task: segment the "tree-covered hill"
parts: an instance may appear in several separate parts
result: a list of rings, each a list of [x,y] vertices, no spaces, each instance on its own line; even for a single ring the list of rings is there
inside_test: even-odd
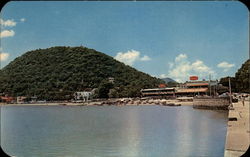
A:
[[[71,99],[74,92],[78,91],[82,91],[88,88],[99,88],[107,83],[109,77],[114,77],[114,84],[110,86],[112,93],[108,93],[110,97],[129,97],[140,96],[140,88],[149,88],[156,87],[163,82],[162,80],[152,77],[120,62],[105,54],[89,48],[82,47],[53,47],[45,49],[39,49],[27,52],[10,63],[0,71],[0,92],[12,96],[31,96],[36,95],[39,99],[56,100]]]
[[[233,92],[250,93],[250,59],[249,59],[243,64],[242,64],[241,68],[235,73],[235,77],[230,77],[230,79],[232,91]],[[229,86],[229,77],[225,77],[220,79],[220,83],[224,86]]]

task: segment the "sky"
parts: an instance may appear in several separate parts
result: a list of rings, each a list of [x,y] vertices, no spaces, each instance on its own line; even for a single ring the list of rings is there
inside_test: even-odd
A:
[[[93,2],[79,1],[72,2],[64,1],[55,2],[35,1],[31,2],[27,1],[10,1],[2,8],[0,16],[1,30],[0,34],[1,68],[7,65],[16,58],[28,51],[43,48],[47,48],[55,46],[84,46],[104,53],[138,70],[159,78],[168,77],[180,82],[184,82],[188,80],[190,76],[196,75],[200,79],[219,79],[226,76],[234,76],[237,71],[241,66],[249,57],[249,12],[246,6],[240,2],[234,1],[205,1],[207,2],[195,1],[183,2],[179,1],[137,2],[130,1],[117,2],[119,1],[103,2],[97,1]]]

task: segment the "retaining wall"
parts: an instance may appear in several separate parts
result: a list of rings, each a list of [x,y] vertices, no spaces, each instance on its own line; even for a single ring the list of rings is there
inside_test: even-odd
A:
[[[210,109],[227,110],[228,110],[228,105],[229,107],[230,102],[229,98],[194,98],[193,101],[193,108]]]

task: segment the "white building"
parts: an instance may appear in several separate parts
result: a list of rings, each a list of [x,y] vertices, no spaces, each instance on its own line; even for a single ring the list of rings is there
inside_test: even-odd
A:
[[[17,99],[17,103],[20,104],[24,103],[24,100],[27,98],[23,96],[19,96],[15,99]]]
[[[76,92],[74,93],[74,97],[76,101],[87,101],[91,99],[94,93],[93,90],[92,91],[88,91]]]

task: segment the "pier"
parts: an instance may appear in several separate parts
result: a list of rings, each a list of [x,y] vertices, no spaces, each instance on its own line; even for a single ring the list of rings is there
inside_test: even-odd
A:
[[[228,110],[228,107],[230,103],[229,100],[229,98],[212,97],[194,97],[193,102],[193,108],[202,109],[207,109],[224,110]]]
[[[226,140],[225,146],[224,157],[239,157],[245,153],[249,147],[250,141],[250,137],[249,118],[249,107],[250,109],[249,102],[249,98],[247,102],[246,100],[243,107],[243,105],[242,101],[236,102],[238,103],[233,103],[233,110],[229,110],[227,131]]]

